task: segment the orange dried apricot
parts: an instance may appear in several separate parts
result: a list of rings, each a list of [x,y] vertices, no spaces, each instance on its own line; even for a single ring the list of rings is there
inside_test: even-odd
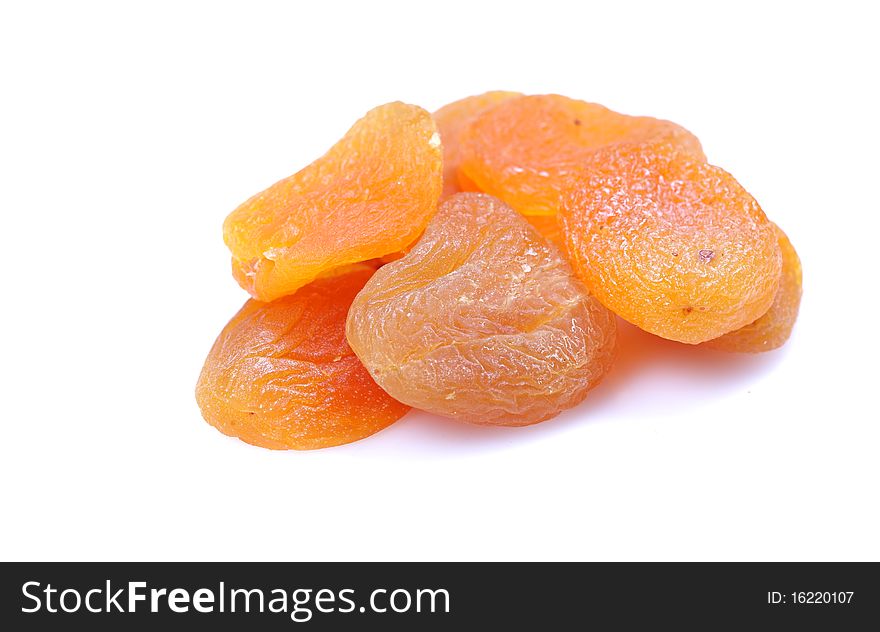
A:
[[[442,184],[442,154],[439,135],[430,113],[416,106],[395,102],[373,109],[322,157],[300,171],[254,196],[230,214],[224,224],[224,238],[233,255],[233,273],[238,283],[256,299],[268,301],[290,294],[328,271],[365,260],[379,258],[401,250],[416,240],[435,211]]]
[[[351,305],[346,328],[349,344],[379,384],[396,399],[423,410],[473,423],[503,425],[526,425],[543,421],[580,402],[608,371],[612,363],[616,337],[616,319],[589,294],[557,248],[552,248],[524,218],[494,197],[477,193],[458,193],[443,203],[420,241],[404,257],[380,268]]]
[[[766,313],[754,322],[719,338],[705,342],[706,346],[723,351],[749,353],[755,353],[773,350],[783,346],[790,336],[797,319],[802,293],[802,272],[800,260],[796,251],[785,233],[774,224],[782,257],[782,271],[779,286],[772,305]]]
[[[345,274],[313,282],[291,295],[266,304],[250,299],[224,328],[209,353],[197,384],[196,397],[204,418],[223,433],[264,448],[305,450],[339,445],[364,438],[386,427],[404,415],[409,408],[393,399],[376,384],[345,341],[344,324],[351,301],[373,273],[373,267],[363,266]]]
[[[565,239],[559,222],[556,215],[530,215],[524,216],[527,221],[540,232],[543,237],[558,248],[564,253],[565,251]]]
[[[461,179],[472,183],[479,190],[494,195],[525,215],[552,215],[558,212],[560,194],[572,172],[581,173],[590,154],[603,147],[618,142],[660,141],[671,143],[701,160],[706,160],[699,142],[693,134],[673,123],[648,117],[636,117],[619,114],[600,105],[572,99],[558,95],[536,95],[506,100],[486,110],[474,119],[461,134],[459,154]]]
[[[669,145],[645,144],[615,144],[595,153],[578,186],[571,187],[562,198],[561,222],[570,259],[585,284],[604,305],[623,318],[645,330],[665,338],[695,344],[711,340],[753,322],[769,309],[777,290],[781,268],[781,256],[774,228],[754,199],[724,170],[697,160]]]
[[[433,115],[439,131],[443,147],[443,190],[441,200],[463,189],[458,180],[458,172],[460,148],[460,137],[467,125],[481,113],[490,107],[505,100],[521,96],[521,92],[491,91],[478,95],[472,96],[447,104],[436,111]]]

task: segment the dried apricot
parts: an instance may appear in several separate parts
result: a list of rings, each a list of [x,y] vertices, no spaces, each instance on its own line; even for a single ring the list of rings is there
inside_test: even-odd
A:
[[[524,216],[529,223],[539,231],[544,238],[557,247],[564,253],[565,251],[565,238],[556,215],[530,215]]]
[[[233,255],[233,274],[241,286],[257,299],[267,301],[292,293],[321,275],[336,268],[400,251],[417,239],[435,211],[442,184],[442,152],[436,127],[429,113],[419,107],[396,102],[375,108],[353,126],[347,134],[323,156],[302,170],[254,196],[229,215],[224,224],[224,238]]]
[[[472,96],[447,104],[436,111],[433,115],[439,131],[443,147],[443,191],[441,197],[443,199],[462,190],[458,180],[459,153],[460,137],[466,126],[481,113],[490,107],[505,100],[521,96],[521,92],[491,91],[478,95]]]
[[[669,121],[619,114],[602,106],[557,95],[538,95],[506,100],[486,110],[470,123],[460,137],[460,178],[471,182],[480,190],[498,197],[525,215],[552,215],[558,212],[560,194],[572,172],[582,173],[587,158],[596,150],[613,143],[624,142],[658,141],[671,143],[701,160],[706,160],[698,139],[685,129]]]
[[[615,144],[596,153],[582,173],[583,180],[563,196],[560,218],[570,259],[582,279],[602,304],[633,324],[662,337],[692,344],[703,343],[753,322],[769,309],[777,290],[781,268],[781,257],[775,231],[756,201],[724,170],[697,160],[666,144]]]
[[[266,304],[250,299],[225,327],[210,351],[198,381],[196,396],[204,418],[222,432],[258,446],[275,449],[311,449],[339,445],[366,437],[386,427],[404,415],[409,408],[393,399],[376,384],[345,341],[344,324],[351,301],[373,273],[373,267],[363,266],[346,274],[316,281],[291,295]]]
[[[543,421],[580,402],[611,367],[616,337],[616,319],[589,294],[558,250],[552,247],[520,215],[495,198],[479,193],[458,193],[443,203],[423,236],[406,256],[379,269],[353,302],[347,321],[347,340],[377,382],[395,398],[417,408],[474,423],[504,425],[525,425]]]
[[[772,305],[766,313],[754,322],[719,338],[705,342],[706,346],[720,350],[733,352],[754,353],[769,351],[781,347],[789,338],[797,319],[802,293],[802,272],[800,260],[796,251],[785,233],[774,223],[782,256],[782,271],[779,286]]]

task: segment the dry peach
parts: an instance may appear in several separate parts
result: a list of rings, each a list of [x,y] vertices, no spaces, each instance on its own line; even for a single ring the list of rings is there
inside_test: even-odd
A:
[[[305,168],[250,199],[228,216],[224,224],[224,238],[233,255],[233,273],[238,283],[255,298],[266,302],[291,293],[329,271],[366,260],[379,258],[402,250],[416,240],[435,211],[442,184],[442,153],[439,135],[430,114],[419,107],[396,102],[375,108],[353,126],[349,132],[323,156]]]
[[[491,91],[478,95],[472,96],[447,104],[436,111],[433,116],[436,123],[442,140],[444,167],[442,199],[463,190],[458,180],[458,168],[460,160],[460,139],[465,127],[481,113],[492,106],[505,100],[521,96],[519,92]]]
[[[459,162],[460,178],[480,190],[498,197],[525,215],[552,215],[558,213],[559,197],[572,173],[580,174],[590,155],[598,149],[618,142],[657,141],[672,143],[701,161],[705,159],[698,139],[685,129],[669,121],[619,114],[602,106],[557,95],[537,95],[505,100],[483,112],[472,121],[460,135]]]
[[[365,265],[347,273],[313,282],[292,295],[267,303],[249,300],[224,328],[207,357],[196,388],[196,396],[204,418],[221,431],[251,444],[267,448],[304,450],[338,445],[364,438],[386,427],[404,415],[409,408],[393,399],[377,385],[347,344],[344,333],[345,320],[350,303],[375,270]]]
[[[616,318],[590,296],[558,249],[551,246],[524,218],[494,197],[476,193],[459,193],[444,202],[422,238],[405,257],[381,267],[353,302],[347,321],[347,340],[377,382],[396,399],[423,410],[473,423],[504,425],[525,425],[543,421],[580,402],[611,367],[616,336]]]
[[[768,310],[777,291],[782,262],[774,227],[751,195],[726,171],[698,160],[670,145],[646,144],[615,144],[595,153],[588,168],[581,170],[581,181],[563,196],[560,218],[570,259],[585,284],[605,306],[635,325],[664,338],[695,344],[716,338],[755,321]]]
[[[544,238],[557,247],[564,253],[565,251],[565,239],[559,222],[557,216],[553,215],[529,215],[525,217],[527,221],[541,233]]]
[[[754,353],[769,351],[781,347],[789,338],[797,319],[802,293],[802,272],[800,260],[796,251],[785,233],[774,223],[782,256],[782,272],[779,286],[770,309],[753,323],[713,340],[706,342],[706,346],[720,350],[733,352]]]

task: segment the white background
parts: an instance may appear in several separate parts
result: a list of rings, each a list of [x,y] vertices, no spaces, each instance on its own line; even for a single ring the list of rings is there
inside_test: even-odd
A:
[[[238,3],[4,3],[0,12],[0,233],[3,263],[0,559],[9,560],[875,560],[880,559],[877,293],[878,175],[877,21],[869,3],[566,3],[543,0],[524,3]],[[368,108],[397,99],[429,108],[491,89],[563,93],[623,111],[672,119],[698,134],[712,162],[730,170],[789,234],[804,260],[805,291],[800,321],[787,348],[758,358],[697,351],[624,329],[620,364],[583,405],[550,422],[527,429],[480,429],[414,412],[390,429],[350,446],[308,453],[266,451],[225,437],[202,421],[192,393],[198,372],[214,337],[246,298],[231,277],[220,223],[241,201],[321,155]]]

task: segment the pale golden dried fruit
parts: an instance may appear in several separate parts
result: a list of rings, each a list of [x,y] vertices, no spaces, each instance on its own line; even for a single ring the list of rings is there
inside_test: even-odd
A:
[[[545,420],[580,402],[611,367],[616,336],[615,317],[589,295],[559,251],[547,243],[520,215],[490,195],[462,193],[450,197],[441,207],[420,241],[401,259],[381,267],[352,304],[347,323],[348,341],[378,383],[397,400],[424,410],[474,423],[505,425],[525,425]]]

